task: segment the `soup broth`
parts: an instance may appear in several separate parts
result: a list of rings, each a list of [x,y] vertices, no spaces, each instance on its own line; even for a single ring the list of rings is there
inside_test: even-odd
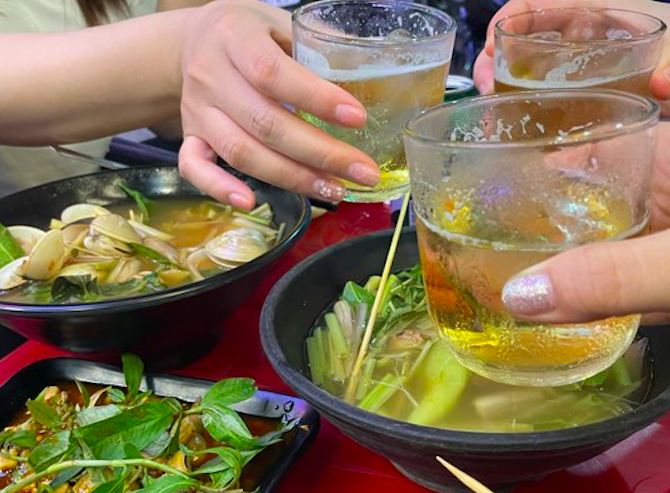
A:
[[[107,208],[91,204],[76,204],[65,209],[60,218],[51,220],[49,232],[28,226],[0,226],[0,243],[5,254],[0,256],[0,301],[35,304],[63,304],[100,301],[148,294],[194,282],[231,270],[263,255],[281,241],[284,225],[275,226],[273,211],[267,203],[248,213],[203,197],[177,197],[149,199],[138,192],[122,187],[137,202],[133,205],[121,204]]]
[[[565,428],[601,421],[630,411],[643,402],[651,381],[646,341],[640,338],[612,367],[582,382],[562,387],[523,387],[494,382],[470,372],[456,360],[427,313],[421,273],[418,267],[390,277],[388,292],[383,299],[374,335],[359,378],[354,404],[364,409],[387,417],[422,425],[448,429],[493,432],[527,432]],[[341,297],[319,321],[306,343],[310,373],[313,381],[338,397],[344,398],[351,372],[379,279],[373,276],[363,287],[348,282]]]

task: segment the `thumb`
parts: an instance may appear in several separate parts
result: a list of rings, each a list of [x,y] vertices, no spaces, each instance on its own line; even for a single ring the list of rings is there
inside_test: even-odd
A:
[[[670,312],[670,257],[667,252],[670,248],[670,230],[652,235],[624,241],[593,244],[567,251],[528,269],[508,281],[502,291],[502,301],[513,315],[521,319],[547,323],[575,323],[637,313]]]
[[[650,89],[653,96],[659,100],[665,101],[670,99],[670,49],[664,48],[662,56],[660,61],[653,73],[650,83]]]

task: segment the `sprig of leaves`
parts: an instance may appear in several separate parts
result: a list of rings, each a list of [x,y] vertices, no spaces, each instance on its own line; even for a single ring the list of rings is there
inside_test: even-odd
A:
[[[152,201],[147,197],[140,192],[131,188],[127,186],[122,183],[119,183],[119,187],[129,196],[135,201],[141,214],[142,214],[145,220],[150,218],[150,206]]]

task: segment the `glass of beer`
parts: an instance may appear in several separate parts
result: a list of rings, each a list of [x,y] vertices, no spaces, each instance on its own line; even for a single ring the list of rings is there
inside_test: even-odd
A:
[[[305,5],[293,13],[293,53],[296,60],[321,77],[347,90],[364,105],[367,111],[367,121],[364,128],[352,129],[324,122],[307,113],[299,112],[301,117],[332,135],[362,150],[374,159],[380,167],[380,183],[375,187],[367,187],[348,182],[344,183],[346,191],[344,200],[352,202],[378,202],[401,197],[409,188],[409,177],[402,142],[402,127],[408,120],[427,108],[442,102],[455,38],[456,23],[451,17],[437,9],[405,1],[381,2],[362,0],[328,0]]]
[[[652,73],[659,61],[661,53],[661,41],[667,27],[661,20],[645,14],[626,10],[589,8],[558,8],[531,11],[502,19],[495,25],[495,49],[494,62],[495,92],[573,88],[595,88],[616,89],[643,95],[649,95],[649,84]]]
[[[641,318],[633,314],[585,323],[552,325],[526,322],[513,317],[505,308],[500,293],[508,280],[527,268],[568,249],[595,242],[622,240],[642,233],[650,216],[652,164],[655,156],[659,107],[651,99],[619,91],[574,89],[517,93],[474,98],[433,108],[407,123],[404,137],[414,203],[421,261],[430,316],[450,345],[454,354],[467,368],[489,379],[509,384],[536,386],[557,386],[581,381],[609,367],[628,347],[635,335]]]

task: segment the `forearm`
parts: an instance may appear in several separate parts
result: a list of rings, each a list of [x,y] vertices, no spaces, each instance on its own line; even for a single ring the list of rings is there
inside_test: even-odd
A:
[[[0,144],[31,145],[77,142],[157,123],[178,116],[181,87],[181,34],[192,10],[179,10],[80,31],[48,34],[0,34]]]

